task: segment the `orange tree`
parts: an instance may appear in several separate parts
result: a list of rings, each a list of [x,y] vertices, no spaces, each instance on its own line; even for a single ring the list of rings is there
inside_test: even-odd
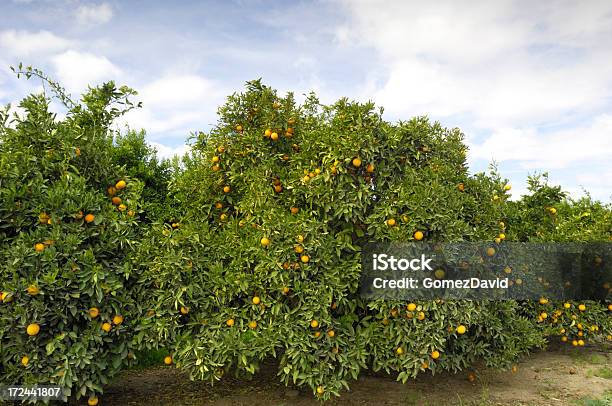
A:
[[[519,200],[508,203],[504,208],[504,219],[507,228],[505,232],[510,240],[528,242],[587,243],[582,254],[581,266],[586,274],[581,282],[592,288],[592,293],[607,298],[607,302],[588,301],[552,301],[545,297],[536,302],[523,303],[525,310],[539,330],[546,336],[553,336],[555,341],[559,341],[576,347],[601,338],[612,342],[612,266],[612,253],[609,248],[612,237],[612,206],[593,200],[589,195],[575,200],[568,197],[560,186],[549,186],[547,173],[530,177],[528,181],[528,193]],[[547,283],[540,278],[539,283]]]
[[[139,229],[136,219],[140,203],[141,183],[122,176],[121,168],[113,164],[111,121],[131,106],[128,97],[134,93],[128,88],[117,89],[112,82],[88,91],[80,103],[71,102],[54,82],[48,81],[68,108],[67,116],[61,120],[49,110],[49,99],[42,95],[30,95],[19,104],[24,113],[11,118],[5,110],[0,115],[0,310],[0,384],[57,384],[64,388],[64,396],[90,396],[90,404],[97,404],[96,394],[131,357],[131,327],[135,322],[136,308],[132,292],[136,281],[129,265],[123,262],[127,251],[138,241]],[[41,72],[26,68],[24,74],[44,77]]]
[[[342,99],[332,105],[322,105],[312,94],[299,106],[291,93],[284,98],[258,81],[248,82],[246,92],[232,95],[219,110],[219,123],[208,133],[200,133],[171,188],[184,215],[179,228],[161,224],[154,227],[133,261],[142,265],[146,310],[138,337],[139,342],[168,348],[174,361],[194,378],[215,380],[231,369],[240,373],[255,374],[263,358],[278,357],[280,380],[310,387],[323,400],[340,391],[365,368],[397,372],[403,381],[421,372],[463,369],[479,359],[498,367],[508,367],[519,355],[545,342],[530,320],[522,315],[516,302],[433,301],[405,302],[360,299],[357,291],[361,267],[360,249],[368,241],[492,241],[503,233],[502,215],[509,190],[497,174],[469,176],[465,162],[466,149],[459,129],[445,129],[423,117],[396,123],[386,122],[372,103],[361,104]]]

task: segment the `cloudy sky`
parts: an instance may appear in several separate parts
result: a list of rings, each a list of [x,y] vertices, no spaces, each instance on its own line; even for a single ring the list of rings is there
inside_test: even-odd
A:
[[[504,176],[511,180],[516,196],[525,191],[527,174],[548,171],[552,182],[562,185],[576,197],[585,189],[600,200],[612,201],[612,1],[358,1],[269,1],[257,0],[164,2],[160,1],[5,0],[0,3],[0,103],[14,102],[41,85],[16,79],[7,67],[21,61],[41,68],[60,81],[75,97],[88,85],[111,79],[137,89],[145,107],[127,117],[131,127],[147,129],[149,139],[164,157],[183,150],[190,131],[207,129],[216,122],[215,111],[226,95],[242,88],[245,81],[257,78],[280,90],[302,94],[314,89],[325,103],[346,96],[360,101],[373,100],[384,107],[387,120],[403,119],[425,114],[449,127],[461,127],[471,149],[468,157],[472,171],[483,171],[493,159]]]

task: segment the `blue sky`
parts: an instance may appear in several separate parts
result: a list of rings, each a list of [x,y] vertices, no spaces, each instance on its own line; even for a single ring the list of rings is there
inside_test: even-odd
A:
[[[0,103],[15,102],[29,92],[40,88],[40,83],[17,80],[7,68],[21,61],[42,68],[76,96],[88,85],[111,79],[138,89],[144,108],[125,117],[131,127],[147,129],[149,140],[165,156],[184,151],[189,131],[206,130],[216,122],[216,109],[229,93],[242,89],[245,81],[258,78],[283,92],[292,91],[299,95],[314,90],[325,103],[346,96],[360,101],[373,100],[384,107],[387,120],[407,119],[416,115],[427,115],[449,127],[459,126],[465,133],[470,150],[468,158],[472,171],[484,170],[495,159],[503,175],[510,179],[516,197],[525,191],[527,174],[549,171],[551,182],[561,184],[577,198],[585,188],[596,198],[609,202],[612,198],[612,1],[516,1],[474,2],[447,1],[431,2],[397,1],[217,1],[193,2],[46,0],[6,0],[0,3]]]

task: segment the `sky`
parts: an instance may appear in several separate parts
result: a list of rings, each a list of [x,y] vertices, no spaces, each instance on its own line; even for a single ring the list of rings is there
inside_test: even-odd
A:
[[[89,86],[109,80],[137,89],[144,108],[129,113],[125,119],[131,128],[146,129],[148,141],[165,157],[186,151],[190,132],[210,129],[216,122],[216,109],[230,93],[243,90],[246,81],[258,78],[281,92],[293,91],[298,96],[314,90],[324,104],[345,96],[361,102],[372,100],[385,109],[384,118],[393,121],[425,115],[447,127],[458,127],[465,133],[471,172],[485,171],[492,161],[513,186],[514,198],[526,192],[527,175],[548,172],[551,184],[560,184],[576,199],[588,191],[592,197],[607,202],[612,201],[612,1],[364,1],[358,0],[294,1],[234,0],[165,2],[161,1],[1,0],[0,5],[0,104],[15,103],[32,91],[41,91],[41,82],[18,80],[8,67],[22,62],[40,68],[57,80],[76,98]]]

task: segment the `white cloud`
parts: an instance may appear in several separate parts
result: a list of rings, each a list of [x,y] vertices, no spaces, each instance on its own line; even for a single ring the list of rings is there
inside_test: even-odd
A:
[[[587,126],[565,129],[546,133],[542,133],[532,128],[504,128],[497,130],[481,144],[470,144],[470,159],[480,159],[500,161],[516,161],[523,169],[536,169],[540,168],[553,169],[565,168],[573,164],[583,163],[587,165],[594,162],[608,162],[612,156],[612,115],[606,114],[597,117]]]
[[[150,141],[149,144],[156,148],[158,157],[161,158],[171,158],[176,155],[181,156],[188,152],[191,148],[187,145],[182,145],[175,147],[170,147],[160,143]]]
[[[116,66],[104,56],[97,56],[90,53],[69,50],[55,56],[51,59],[55,69],[58,80],[66,89],[74,95],[79,94],[85,90],[88,85],[94,85],[107,80],[117,80],[122,74],[122,70]]]
[[[163,133],[168,136],[175,136],[186,137],[190,131],[202,129],[202,127],[216,122],[216,108],[223,102],[226,92],[221,90],[217,84],[201,76],[193,74],[182,74],[184,75],[166,76],[158,79],[139,88],[139,98],[143,103],[143,108],[134,110],[126,115],[124,120],[133,128],[144,128],[154,136]]]
[[[78,24],[84,26],[100,25],[106,23],[112,19],[113,15],[113,11],[111,7],[108,3],[103,3],[99,4],[84,4],[79,6],[75,11],[75,16]]]
[[[68,40],[48,31],[43,30],[36,32],[12,30],[8,30],[0,31],[0,48],[2,54],[14,57],[26,57],[51,54],[62,51],[74,45],[74,41]]]
[[[476,125],[483,127],[540,124],[565,114],[577,114],[600,108],[607,103],[612,86],[612,56],[608,40],[612,35],[612,2],[589,3],[589,7],[576,3],[563,3],[562,7],[553,2],[524,3],[511,1],[466,3],[454,1],[424,3],[408,1],[387,2],[384,7],[373,1],[344,1],[353,22],[336,30],[336,39],[343,44],[350,42],[375,49],[380,60],[380,68],[387,80],[375,90],[374,99],[394,115],[402,117],[425,113],[439,117],[461,114],[469,115]]]

